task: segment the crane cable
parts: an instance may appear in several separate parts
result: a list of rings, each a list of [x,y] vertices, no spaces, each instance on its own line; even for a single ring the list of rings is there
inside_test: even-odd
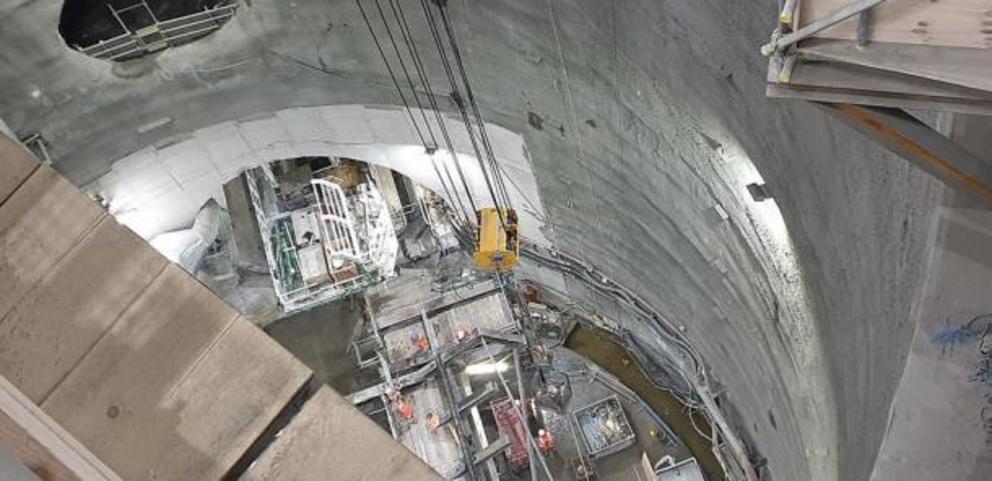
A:
[[[421,6],[452,91],[452,97],[458,109],[477,160],[488,192],[496,209],[501,226],[506,231],[508,226],[503,207],[512,208],[509,195],[465,68],[460,49],[446,9],[446,0],[432,0],[438,8],[441,20],[461,82],[461,88],[457,80],[435,17],[427,4],[427,0],[421,0]],[[430,157],[435,173],[442,185],[449,205],[458,208],[467,223],[471,223],[449,170],[444,166],[450,182],[445,182],[434,155],[439,145],[413,81],[388,20],[379,0],[373,0],[391,46],[425,125],[421,128],[379,38],[361,1],[355,0],[378,52],[397,91],[424,149]],[[463,187],[473,211],[477,210],[472,193],[455,151],[418,51],[412,39],[412,35],[401,5],[395,0],[388,0],[390,7],[408,51],[416,74],[427,90],[427,97]],[[465,104],[466,99],[472,111],[471,120]],[[424,133],[425,128],[431,141],[430,145]]]
[[[426,119],[423,107],[398,48],[391,30],[382,10],[378,0],[374,0],[377,9],[383,22],[393,47],[415,99],[425,120],[426,127],[433,143],[429,146],[421,128],[414,115],[409,102],[403,91],[378,37],[372,25],[368,15],[360,0],[355,0],[365,24],[368,29],[379,55],[382,60],[412,124],[422,145],[431,159],[432,165],[444,191],[448,204],[454,209],[457,201],[458,208],[467,223],[471,221],[457,193],[457,188],[449,172],[447,184],[438,168],[436,159],[431,153],[437,149],[437,141],[429,124]],[[462,182],[471,203],[471,194],[463,176]],[[431,97],[431,102],[437,104]],[[449,190],[448,183],[452,185]]]
[[[407,67],[400,52],[391,28],[381,7],[380,0],[373,0],[373,1],[385,28],[386,33],[395,53],[401,69],[409,86],[413,97],[419,109],[428,133],[432,142],[432,147],[429,148],[425,142],[424,147],[429,150],[436,149],[437,145],[437,140],[429,123],[421,101],[412,80]]]
[[[510,200],[498,166],[492,146],[490,141],[473,91],[470,84],[464,65],[459,45],[446,8],[443,2],[436,2],[441,16],[442,24],[451,47],[454,60],[465,88],[466,97],[474,115],[481,140],[498,190],[501,194],[506,206],[510,207]]]
[[[421,141],[422,145],[426,146],[427,143],[419,125],[416,122],[409,104],[402,90],[390,63],[389,63],[378,37],[373,28],[365,9],[362,5],[361,0],[356,0],[359,9],[372,38],[378,52],[384,63],[388,73],[398,93],[408,115],[415,128],[417,134]]]
[[[448,15],[445,1],[434,1],[438,6],[443,26],[451,48],[453,57],[465,90],[465,95],[473,114],[482,144],[486,155],[485,159],[488,164],[494,180],[494,184],[502,200],[507,208],[512,207],[493,151],[484,122],[462,60],[462,53]],[[480,156],[480,165],[482,165],[481,158]]]
[[[486,166],[486,159],[482,154],[475,132],[461,96],[461,91],[448,58],[447,49],[444,44],[437,24],[437,20],[427,4],[427,0],[420,0],[422,9],[433,37],[435,47],[441,59],[455,102],[460,114],[474,152],[478,161],[487,189],[496,208],[499,220],[503,229],[507,231],[507,224],[503,214],[499,197],[495,191],[490,175]],[[442,13],[445,17],[443,0],[432,0]],[[466,84],[465,87],[470,91],[470,86]],[[467,82],[467,76],[462,80]],[[458,47],[454,44],[453,49]]]
[[[432,85],[427,75],[418,49],[415,43],[401,3],[396,0],[389,0],[395,18],[400,27],[401,34],[409,52],[416,72],[419,79],[427,91],[426,96],[447,149],[453,163],[459,171],[465,192],[473,213],[477,210],[474,202],[473,195],[460,170],[460,165],[455,148],[448,131],[446,124],[440,111]],[[466,222],[472,224],[459,197],[457,199],[461,210]],[[454,183],[447,165],[443,164],[449,182]]]

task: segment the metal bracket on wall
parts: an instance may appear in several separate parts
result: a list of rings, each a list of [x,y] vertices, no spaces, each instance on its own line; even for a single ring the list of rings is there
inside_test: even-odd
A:
[[[840,103],[812,102],[817,106],[853,127],[900,156],[937,177],[950,187],[981,199],[992,209],[992,159],[980,158],[949,138],[900,109]]]

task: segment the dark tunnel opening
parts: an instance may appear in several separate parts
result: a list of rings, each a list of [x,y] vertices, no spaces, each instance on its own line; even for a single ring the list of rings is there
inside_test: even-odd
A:
[[[126,60],[140,57],[168,47],[175,47],[198,39],[218,29],[232,17],[237,3],[230,0],[66,0],[62,9],[59,22],[59,32],[67,45],[91,56],[111,60]]]

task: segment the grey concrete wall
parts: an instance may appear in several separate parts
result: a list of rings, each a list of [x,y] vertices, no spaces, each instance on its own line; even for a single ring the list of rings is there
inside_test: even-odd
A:
[[[911,310],[925,272],[925,253],[937,187],[932,180],[807,105],[766,100],[763,95],[764,60],[756,53],[774,21],[774,2],[625,0],[461,1],[450,2],[485,118],[524,135],[558,246],[586,258],[684,325],[745,420],[776,480],[867,480],[880,444],[893,391],[903,367],[912,333]],[[134,150],[217,122],[295,106],[355,103],[396,104],[397,99],[353,2],[252,0],[226,28],[209,38],[123,72],[145,75],[128,79],[115,76],[108,65],[67,51],[54,35],[58,1],[3,2],[0,11],[0,113],[20,132],[39,130],[51,141],[57,168],[79,185],[91,181],[116,159]],[[743,185],[757,178],[754,166],[771,187],[789,232],[778,227],[775,206],[752,204]],[[431,50],[415,2],[406,2],[421,47]],[[428,64],[435,86],[443,85],[440,68],[432,55]],[[140,134],[137,127],[169,117],[165,126]],[[717,203],[728,213],[726,220],[714,215]]]
[[[992,297],[988,282],[992,274],[992,213],[986,208],[951,207],[952,203],[967,199],[948,199],[939,213],[936,248],[933,254],[932,273],[925,289],[921,314],[904,374],[898,388],[888,421],[889,425],[871,481],[894,481],[908,479],[951,479],[965,481],[987,480],[992,473]]]

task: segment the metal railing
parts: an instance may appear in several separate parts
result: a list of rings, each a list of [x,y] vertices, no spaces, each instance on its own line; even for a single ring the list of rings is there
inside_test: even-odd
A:
[[[276,256],[277,250],[272,242],[271,233],[278,223],[285,221],[292,213],[282,213],[271,216],[266,214],[261,192],[258,187],[261,182],[270,182],[269,177],[258,169],[250,169],[245,172],[250,198],[259,228],[262,242],[277,298],[287,313],[311,307],[344,294],[364,287],[369,282],[365,276],[359,275],[334,282],[313,286],[303,282],[302,286],[288,289],[278,271],[279,260]],[[298,255],[294,248],[291,253],[287,251],[286,255],[295,257],[297,265],[299,265]]]
[[[342,188],[337,184],[321,179],[316,179],[311,181],[317,201],[317,211],[323,242],[328,256],[332,259],[342,258],[354,260],[365,260],[367,253],[361,249],[355,229],[355,224],[348,205],[348,200]]]
[[[141,2],[118,10],[108,5],[113,15],[125,32],[117,36],[86,47],[75,47],[78,51],[95,58],[114,61],[125,60],[140,57],[146,54],[187,43],[202,37],[219,29],[236,13],[237,3],[233,2],[183,16],[165,20],[157,20],[147,3],[143,0]],[[130,26],[121,18],[121,13],[138,8],[143,8],[152,20],[151,24],[139,26]]]

